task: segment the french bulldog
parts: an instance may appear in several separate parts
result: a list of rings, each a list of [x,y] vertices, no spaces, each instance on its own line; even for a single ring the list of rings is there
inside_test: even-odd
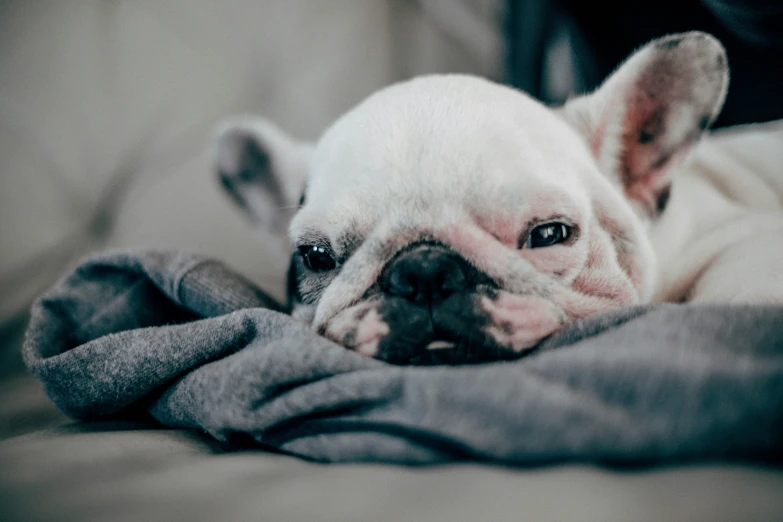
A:
[[[768,212],[742,211],[753,206],[754,194],[741,202],[707,177],[682,168],[685,159],[718,115],[728,88],[728,64],[723,46],[709,34],[693,32],[662,37],[637,51],[593,93],[572,99],[560,108],[549,108],[519,90],[467,75],[426,75],[381,89],[337,120],[315,144],[297,142],[266,120],[242,117],[225,122],[217,133],[214,160],[218,176],[227,191],[255,222],[279,236],[288,231],[292,254],[289,276],[294,315],[331,340],[367,356],[398,364],[417,363],[432,353],[492,354],[492,358],[525,353],[569,322],[618,308],[653,301],[700,301],[781,302],[783,291],[772,251],[758,236],[783,236],[783,209],[770,220]],[[758,265],[744,277],[727,278],[755,248]]]

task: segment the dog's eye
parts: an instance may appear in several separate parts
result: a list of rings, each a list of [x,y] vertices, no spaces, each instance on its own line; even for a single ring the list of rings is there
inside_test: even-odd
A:
[[[318,272],[330,271],[336,267],[336,263],[335,260],[326,248],[319,246],[301,246],[299,251],[307,268],[313,271]]]
[[[537,248],[546,247],[561,243],[569,239],[571,232],[570,226],[560,223],[547,223],[535,227],[530,233],[525,244],[527,248]]]

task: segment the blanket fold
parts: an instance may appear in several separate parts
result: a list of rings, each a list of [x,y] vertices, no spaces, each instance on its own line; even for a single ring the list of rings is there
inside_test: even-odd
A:
[[[783,457],[783,307],[668,305],[631,308],[572,324],[524,359],[471,366],[400,367],[365,358],[320,337],[282,312],[279,305],[246,279],[216,261],[174,252],[139,251],[103,253],[88,259],[35,303],[23,350],[25,361],[56,405],[70,417],[87,419],[147,412],[163,425],[203,430],[222,441],[239,438],[317,461],[379,461],[415,464],[471,459],[521,464],[566,460],[641,463],[699,459],[753,459],[773,462]]]

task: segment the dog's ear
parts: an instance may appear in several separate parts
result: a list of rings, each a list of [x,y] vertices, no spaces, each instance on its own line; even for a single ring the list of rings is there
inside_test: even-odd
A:
[[[290,220],[300,204],[304,190],[312,149],[309,144],[297,142],[269,121],[256,118],[239,118],[229,120],[220,125],[216,133],[213,160],[215,169],[222,185],[231,197],[254,223],[279,236],[285,237]]]
[[[570,101],[562,109],[567,120],[583,134],[601,170],[624,188],[627,197],[650,215],[660,213],[668,198],[672,168],[686,157],[688,152],[718,115],[725,99],[728,85],[728,66],[725,51],[719,41],[705,33],[691,32],[663,37],[650,43],[636,52],[593,93]]]

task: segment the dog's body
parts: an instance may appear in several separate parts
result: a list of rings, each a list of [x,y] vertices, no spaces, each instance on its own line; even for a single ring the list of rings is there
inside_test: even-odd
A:
[[[229,122],[219,133],[216,162],[224,185],[255,219],[279,231],[288,226],[293,247],[292,276],[297,314],[326,336],[361,353],[394,362],[409,362],[432,350],[482,350],[520,353],[562,327],[566,322],[616,308],[656,300],[708,300],[754,302],[783,302],[783,284],[779,281],[783,219],[780,203],[742,179],[743,191],[734,192],[706,169],[675,171],[719,111],[727,90],[728,72],[724,51],[716,40],[699,32],[658,39],[634,55],[595,93],[552,110],[519,92],[478,78],[457,75],[424,77],[383,89],[338,120],[313,147],[294,143],[266,122],[247,120]],[[750,283],[731,272],[747,269],[749,255],[758,278]],[[759,243],[756,233],[777,239]]]
[[[658,262],[658,278],[654,300],[672,302],[702,302],[783,304],[783,162],[783,126],[778,126],[762,144],[766,162],[751,163],[739,161],[721,146],[721,138],[709,138],[699,145],[687,165],[676,175],[670,201],[664,213],[650,227],[650,236]],[[773,150],[777,140],[779,149]]]

